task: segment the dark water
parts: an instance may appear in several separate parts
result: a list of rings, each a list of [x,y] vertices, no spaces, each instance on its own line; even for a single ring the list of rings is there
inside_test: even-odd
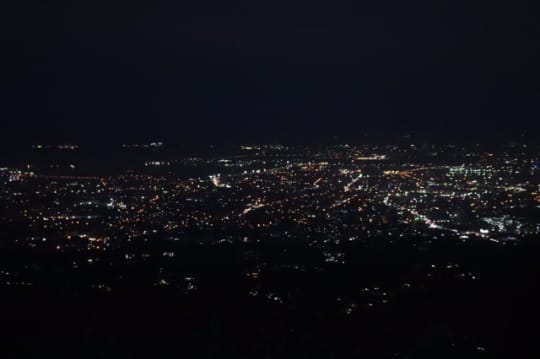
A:
[[[137,173],[160,174],[173,174],[183,177],[188,177],[200,175],[210,171],[209,167],[201,164],[185,164],[184,158],[199,157],[206,160],[214,157],[219,152],[212,148],[138,149],[128,149],[119,147],[83,148],[72,150],[44,149],[5,149],[0,152],[0,167],[7,167],[15,169],[26,170],[42,175],[104,176],[121,174],[130,171]],[[169,166],[158,167],[144,166],[149,161],[166,161],[171,162]],[[220,149],[219,154],[224,150]]]

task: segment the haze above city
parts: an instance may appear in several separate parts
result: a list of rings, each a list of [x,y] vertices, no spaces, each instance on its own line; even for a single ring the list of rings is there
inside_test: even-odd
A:
[[[146,4],[134,2],[31,2],[12,2],[2,14],[2,32],[7,35],[4,43],[1,117],[7,143],[148,141],[157,138],[168,142],[227,143],[325,142],[336,136],[347,142],[360,142],[364,134],[396,136],[412,133],[428,138],[488,142],[493,139],[514,139],[523,134],[536,138],[539,131],[539,44],[540,26],[533,5],[504,1],[372,2],[327,4],[320,2],[267,3],[173,2]]]

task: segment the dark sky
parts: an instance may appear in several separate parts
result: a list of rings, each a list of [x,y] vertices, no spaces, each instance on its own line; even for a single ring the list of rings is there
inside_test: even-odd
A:
[[[5,141],[46,142],[134,141],[160,138],[168,141],[233,142],[275,141],[285,138],[312,142],[336,135],[353,141],[367,132],[394,135],[410,132],[438,137],[471,136],[489,137],[523,133],[534,134],[540,130],[540,25],[538,8],[523,1],[421,1],[383,0],[340,2],[250,1],[235,3],[224,1],[117,2],[75,1],[66,2],[19,0],[1,11],[2,55],[1,114]]]

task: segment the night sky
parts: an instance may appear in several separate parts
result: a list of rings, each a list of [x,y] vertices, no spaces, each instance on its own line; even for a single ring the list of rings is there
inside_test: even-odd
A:
[[[409,133],[449,139],[466,137],[484,139],[535,133],[540,130],[540,24],[538,7],[523,1],[403,1],[393,0],[338,2],[248,1],[240,4],[226,1],[114,2],[77,1],[59,2],[20,0],[1,11],[2,50],[1,115],[5,142],[119,142],[161,139],[171,142],[274,142],[283,140],[314,142],[335,136],[350,141],[361,140],[366,133],[393,136]]]

